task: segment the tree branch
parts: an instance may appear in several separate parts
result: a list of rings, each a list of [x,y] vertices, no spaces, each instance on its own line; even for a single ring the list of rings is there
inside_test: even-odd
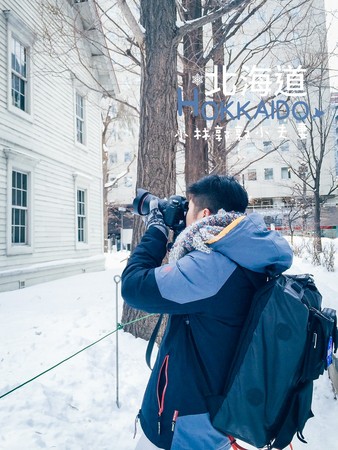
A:
[[[201,17],[187,22],[185,24],[178,28],[175,40],[174,40],[177,45],[186,34],[198,29],[205,25],[206,25],[214,21],[238,7],[244,7],[247,5],[249,5],[252,0],[233,0],[228,3],[220,8]]]
[[[143,48],[144,44],[144,34],[140,26],[136,20],[129,7],[126,1],[127,0],[117,0],[117,2],[130,28],[133,33],[138,44],[140,48]]]
[[[109,182],[106,183],[104,187],[109,190],[113,188],[118,182],[121,179],[127,175],[130,171],[131,166],[134,162],[136,158],[136,155],[134,154],[132,159],[124,171],[117,176],[113,181]],[[107,172],[110,173],[110,172],[111,171]]]

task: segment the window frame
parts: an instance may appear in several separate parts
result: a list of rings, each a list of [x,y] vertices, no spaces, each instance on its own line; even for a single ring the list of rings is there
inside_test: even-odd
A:
[[[290,180],[291,178],[291,168],[286,166],[282,166],[284,167],[281,167],[281,179],[284,180]],[[287,177],[283,177],[283,170],[285,174],[286,171]]]
[[[124,177],[124,187],[127,188],[132,188],[133,186],[133,177],[130,175],[128,175]]]
[[[130,151],[125,151],[124,154],[124,163],[128,163],[132,161],[132,152]]]
[[[111,186],[111,189],[115,189],[119,187],[119,181],[116,176],[111,175],[109,178],[109,182],[115,182],[115,180],[117,180],[116,183]]]
[[[118,162],[118,156],[116,151],[113,151],[109,153],[109,164],[117,164]]]
[[[7,159],[7,200],[6,223],[6,255],[15,255],[30,254],[34,252],[34,184],[35,168],[39,161],[38,159],[30,155],[9,148],[5,148],[4,152]],[[12,213],[13,209],[12,194],[12,175],[14,171],[17,172],[27,174],[27,234],[26,243],[18,243],[12,242]]]
[[[30,173],[15,169],[12,169],[12,178],[11,189],[12,193],[11,198],[11,245],[27,245],[29,242],[29,231],[28,224],[29,210],[28,206],[30,198],[29,181]],[[17,234],[18,240],[15,239]],[[24,182],[26,182],[26,186],[24,186]],[[20,185],[18,184],[20,179]]]
[[[268,153],[272,151],[274,147],[273,144],[274,143],[270,140],[264,140],[266,141],[262,141],[263,147],[263,151],[264,153]]]
[[[87,225],[88,219],[88,206],[87,208],[88,203],[87,199],[88,195],[86,188],[77,187],[76,192],[76,199],[77,197],[76,206],[76,214],[77,234],[76,239],[77,237],[77,244],[80,245],[84,244],[88,244],[88,229]],[[79,193],[83,194],[83,198],[79,198]],[[82,239],[80,239],[80,234],[82,234]],[[81,222],[81,228],[80,225],[80,220]]]
[[[86,95],[78,89],[75,89],[74,98],[74,110],[75,132],[75,141],[76,145],[84,149],[88,148],[87,147],[87,114],[86,112],[87,108]],[[83,140],[81,141],[78,140],[78,121],[83,124],[83,129],[81,132],[83,136]],[[83,103],[82,105],[83,115],[81,116],[78,115],[78,98],[81,98]]]
[[[257,169],[248,169],[247,172],[247,181],[257,181]],[[251,177],[254,176],[253,178]]]
[[[90,232],[89,234],[90,226],[90,186],[92,179],[90,176],[78,172],[73,173],[74,185],[74,230],[75,250],[82,250],[89,249],[90,245]],[[78,241],[78,216],[78,191],[85,191],[85,237],[86,237],[85,241]]]
[[[287,142],[281,143],[280,146],[280,151],[285,152],[289,152],[290,150],[290,145],[288,141]]]
[[[25,112],[29,112],[29,84],[28,80],[29,62],[29,47],[25,46],[16,36],[12,34],[10,43],[11,47],[11,94],[12,106],[16,107]],[[20,55],[20,59],[18,62],[16,58],[18,52]],[[18,63],[18,67],[12,67],[17,64],[13,64],[13,59],[15,59],[15,63]],[[13,81],[17,81],[18,87],[14,86],[17,84]],[[13,95],[13,91],[17,95]],[[17,100],[16,97],[20,97]],[[24,104],[21,106],[22,102]]]
[[[33,65],[32,58],[33,46],[36,36],[34,32],[19,18],[11,11],[5,11],[4,14],[7,21],[7,109],[12,113],[30,122],[33,122]],[[21,79],[21,74],[12,69],[12,45],[14,40],[16,41],[24,47],[26,51],[26,73],[25,80],[26,84],[25,95],[25,108],[24,110],[14,104],[13,105],[12,89],[13,85],[12,78],[13,73]]]
[[[273,181],[274,179],[274,172],[273,168],[269,167],[270,168],[264,168],[264,180],[267,181]],[[267,178],[267,174],[266,170],[267,171],[269,170],[271,171],[272,177],[271,178]]]

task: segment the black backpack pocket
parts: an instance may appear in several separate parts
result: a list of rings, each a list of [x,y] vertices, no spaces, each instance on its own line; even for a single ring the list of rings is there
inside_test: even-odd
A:
[[[311,408],[313,389],[313,381],[309,381],[298,385],[296,389],[290,397],[284,409],[285,413],[279,420],[276,427],[276,437],[273,443],[273,448],[282,449],[289,445],[295,433],[296,433],[300,440],[306,442],[303,437],[302,432],[306,422],[309,418],[314,417]]]
[[[326,309],[320,311],[310,307],[307,334],[307,341],[302,372],[300,380],[304,382],[308,380],[315,380],[321,375],[330,363],[330,358],[332,358],[333,344],[333,337],[335,329],[335,312],[334,310]]]

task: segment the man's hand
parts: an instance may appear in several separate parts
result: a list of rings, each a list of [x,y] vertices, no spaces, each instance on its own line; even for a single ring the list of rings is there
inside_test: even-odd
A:
[[[168,237],[168,229],[164,222],[163,215],[159,209],[158,206],[158,199],[155,198],[150,201],[149,207],[150,209],[149,215],[143,216],[143,218],[147,231],[150,227],[154,226],[164,233],[167,239]]]

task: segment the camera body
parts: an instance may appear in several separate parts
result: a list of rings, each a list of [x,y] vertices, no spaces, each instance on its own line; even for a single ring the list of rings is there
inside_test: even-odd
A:
[[[133,213],[141,216],[149,214],[150,210],[150,201],[153,199],[157,199],[159,209],[163,215],[164,223],[170,228],[174,230],[185,227],[185,218],[188,207],[188,202],[185,197],[177,195],[173,195],[167,200],[158,198],[142,188],[137,188],[137,195],[133,202]]]

